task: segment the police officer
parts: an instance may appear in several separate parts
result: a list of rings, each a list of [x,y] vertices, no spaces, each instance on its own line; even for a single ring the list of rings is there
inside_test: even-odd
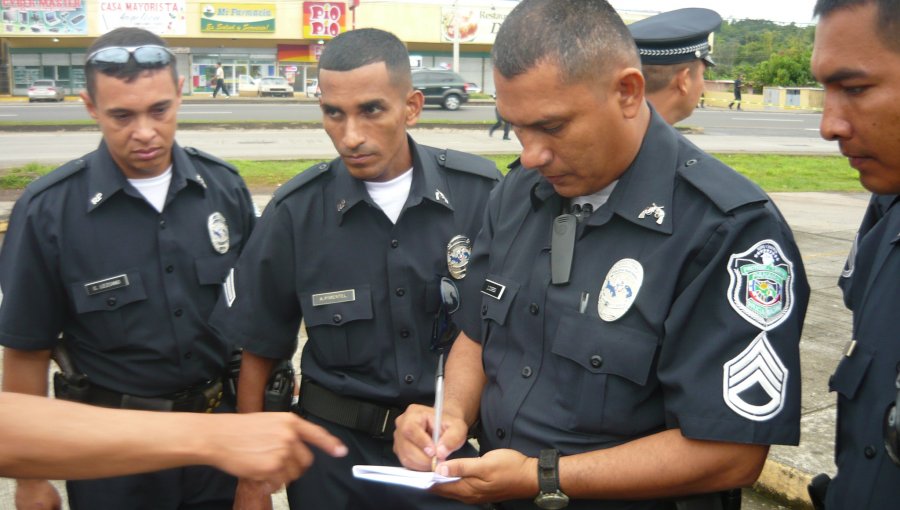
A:
[[[837,395],[836,477],[827,489],[825,509],[896,508],[900,499],[900,418],[896,413],[899,394],[900,354],[896,322],[900,292],[900,253],[897,241],[900,234],[900,143],[900,31],[900,4],[895,0],[818,0],[814,12],[818,18],[811,70],[825,88],[825,104],[820,128],[823,138],[838,141],[841,151],[859,173],[861,184],[873,194],[839,282],[846,306],[853,312],[852,337],[828,385]]]
[[[669,124],[674,124],[688,117],[697,105],[704,90],[704,72],[708,66],[716,66],[710,55],[709,35],[721,25],[722,19],[716,11],[700,8],[686,8],[663,13],[635,22],[628,27],[637,45],[641,60],[643,74],[646,82],[645,89],[646,98]]]
[[[770,443],[796,444],[799,438],[800,385],[798,345],[809,293],[799,253],[790,230],[768,197],[756,186],[684,139],[645,103],[637,51],[625,25],[608,3],[602,0],[524,0],[509,14],[497,35],[493,51],[499,110],[512,122],[523,145],[521,159],[492,194],[454,319],[462,330],[447,360],[443,431],[435,447],[428,429],[433,410],[413,405],[396,421],[395,448],[405,467],[427,469],[434,448],[441,459],[464,443],[469,429],[480,418],[481,459],[453,459],[438,464],[437,472],[463,478],[432,489],[439,494],[472,502],[500,501],[503,508],[673,509],[673,498],[752,484],[762,468]],[[579,204],[580,218],[568,211]],[[537,86],[552,93],[532,94]]]
[[[226,277],[256,220],[249,192],[233,166],[198,150],[180,147],[174,140],[183,79],[177,75],[175,57],[161,38],[143,29],[119,28],[99,37],[86,53],[84,103],[104,136],[96,151],[66,164],[28,186],[14,208],[0,259],[0,286],[5,297],[0,308],[0,342],[5,346],[3,390],[46,396],[49,355],[62,336],[61,365],[67,373],[56,380],[57,396],[100,406],[138,409],[206,412],[222,410],[222,374],[231,349],[211,332],[207,322]],[[142,475],[66,484],[71,508],[133,508],[137,503],[154,508],[231,508],[235,478],[208,467],[191,467]],[[20,480],[16,497],[21,509],[40,504],[58,505],[58,496],[46,481]]]
[[[214,314],[214,325],[244,350],[239,387],[239,411],[262,410],[263,387],[274,360],[291,358],[297,347],[297,332],[303,318],[309,339],[303,350],[300,413],[342,439],[351,453],[343,459],[318,458],[314,468],[287,489],[291,508],[331,509],[457,507],[461,505],[430,494],[351,478],[353,464],[400,465],[391,450],[394,420],[409,403],[433,403],[438,352],[431,348],[435,320],[441,309],[440,278],[463,282],[472,240],[480,227],[484,203],[501,175],[489,160],[451,150],[441,150],[416,144],[405,131],[415,123],[423,107],[423,93],[412,88],[408,52],[394,34],[374,29],[361,29],[342,34],[327,43],[318,65],[324,127],[341,157],[309,168],[276,191],[233,275],[234,292]],[[262,496],[241,480],[237,500],[258,502]]]

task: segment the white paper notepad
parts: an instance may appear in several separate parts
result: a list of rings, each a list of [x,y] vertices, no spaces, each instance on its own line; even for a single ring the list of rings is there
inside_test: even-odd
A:
[[[421,489],[427,489],[436,484],[451,482],[459,480],[459,477],[447,477],[431,471],[415,471],[400,467],[369,465],[354,465],[352,469],[354,477],[378,482],[406,486]]]

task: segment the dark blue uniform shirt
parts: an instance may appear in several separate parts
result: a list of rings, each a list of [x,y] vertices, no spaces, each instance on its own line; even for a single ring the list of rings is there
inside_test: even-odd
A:
[[[853,338],[857,344],[841,360],[830,382],[830,389],[838,393],[838,410],[836,452],[837,475],[828,490],[826,505],[828,509],[897,508],[900,504],[900,467],[892,463],[884,448],[883,424],[887,409],[898,398],[895,383],[900,367],[900,335],[895,321],[900,313],[900,213],[896,195],[880,196],[874,195],[862,222],[852,251],[839,282],[844,294],[845,305],[853,312]]]
[[[310,168],[280,189],[266,209],[246,251],[242,255],[234,274],[235,298],[230,308],[221,307],[214,315],[213,323],[231,340],[257,355],[272,358],[290,359],[296,349],[299,324],[304,318],[309,339],[301,360],[302,375],[337,393],[403,408],[410,403],[432,403],[437,354],[430,350],[432,322],[440,302],[439,278],[448,275],[448,241],[460,234],[474,240],[480,225],[486,199],[501,175],[492,162],[479,157],[417,145],[410,140],[413,157],[413,177],[409,196],[395,225],[369,197],[364,183],[352,177],[339,159]]]
[[[157,212],[127,180],[112,159],[104,142],[96,151],[67,164],[30,185],[16,203],[0,257],[0,286],[4,295],[0,311],[0,344],[19,350],[51,349],[62,332],[75,366],[95,384],[117,391],[140,396],[166,395],[221,375],[231,349],[213,334],[207,321],[218,299],[223,282],[255,223],[254,208],[248,191],[236,170],[225,162],[191,148],[173,147],[173,173],[163,212]]]
[[[542,448],[558,448],[563,456],[606,448],[667,429],[679,428],[687,438],[761,444],[798,442],[800,402],[799,340],[809,292],[800,256],[788,226],[765,194],[756,186],[688,142],[654,113],[641,149],[631,167],[621,176],[608,201],[578,226],[569,284],[551,285],[551,225],[566,203],[537,172],[519,167],[512,169],[492,194],[482,232],[475,241],[470,273],[465,282],[457,321],[473,338],[481,340],[487,383],[481,400],[481,452],[508,447],[535,458]],[[668,502],[572,502],[571,508],[667,508]],[[534,508],[529,500],[509,507]]]

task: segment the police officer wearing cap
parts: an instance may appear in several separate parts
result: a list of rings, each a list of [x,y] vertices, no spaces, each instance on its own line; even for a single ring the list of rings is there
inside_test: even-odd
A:
[[[233,273],[234,295],[226,296],[214,315],[214,325],[244,349],[239,388],[239,412],[262,410],[263,386],[274,360],[291,358],[297,347],[297,331],[303,319],[309,337],[302,354],[299,413],[343,440],[351,453],[343,459],[317,458],[312,468],[288,488],[289,503],[293,509],[422,508],[461,508],[463,504],[422,492],[352,478],[353,464],[400,465],[391,450],[395,419],[409,403],[433,403],[438,352],[432,348],[432,337],[439,338],[442,278],[464,282],[472,241],[479,229],[487,197],[501,176],[492,162],[473,155],[418,145],[405,131],[418,120],[424,96],[412,87],[408,54],[403,43],[392,34],[376,29],[362,29],[343,33],[326,44],[319,63],[320,102],[324,127],[341,157],[309,168],[277,190]],[[265,497],[252,484],[241,479],[236,500],[258,503]],[[471,446],[463,455],[475,455]]]
[[[644,99],[637,51],[626,27],[611,6],[603,0],[524,0],[514,8],[498,31],[493,50],[497,105],[524,144],[521,157],[491,195],[481,232],[475,240],[469,274],[460,286],[461,308],[453,318],[462,330],[447,359],[443,430],[436,446],[439,458],[465,444],[470,426],[477,425],[481,458],[440,461],[436,471],[462,480],[433,487],[434,492],[465,501],[498,502],[501,509],[675,509],[682,498],[696,494],[701,508],[720,508],[717,491],[749,485],[760,475],[770,443],[796,444],[799,438],[800,397],[799,340],[809,292],[799,252],[786,222],[763,190],[693,145],[662,119]],[[406,467],[427,470],[431,444],[428,406],[411,406],[398,420],[394,446]],[[534,96],[535,87],[552,92]],[[579,213],[570,204],[583,204]]]
[[[55,377],[56,396],[99,406],[160,411],[218,412],[234,408],[223,399],[223,373],[231,348],[208,327],[208,318],[218,300],[224,280],[256,221],[249,192],[234,166],[198,150],[180,147],[174,140],[183,79],[177,75],[175,58],[161,38],[141,28],[120,28],[99,37],[88,50],[85,65],[86,90],[81,96],[104,136],[98,148],[30,184],[14,207],[0,258],[0,286],[4,296],[0,310],[0,341],[4,346],[3,390],[45,396],[52,348],[64,373]],[[142,475],[66,483],[72,509],[152,508],[156,509],[231,508],[236,479],[209,467],[189,467]],[[16,498],[20,508],[59,506],[59,498],[50,484],[43,480],[20,480]]]
[[[643,74],[645,78],[645,95],[661,116],[670,124],[674,124],[688,117],[697,105],[704,90],[704,74],[706,67],[716,65],[710,55],[709,35],[721,25],[722,19],[715,11],[702,8],[685,8],[659,14],[633,23],[629,27],[640,54]]]
[[[821,137],[838,143],[849,164],[859,172],[860,183],[872,194],[839,281],[845,305],[852,311],[852,334],[828,384],[837,401],[835,460],[837,472],[829,486],[826,474],[815,477],[811,493],[816,508],[834,510],[899,508],[900,504],[900,335],[896,324],[900,303],[900,143],[900,32],[900,4],[895,0],[817,0],[813,14],[818,17],[811,64],[812,73],[825,88],[824,108],[820,126]]]

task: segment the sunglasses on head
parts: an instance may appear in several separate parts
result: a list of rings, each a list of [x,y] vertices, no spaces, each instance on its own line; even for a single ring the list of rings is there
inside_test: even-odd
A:
[[[150,68],[165,67],[174,61],[174,55],[167,47],[156,45],[144,45],[133,47],[123,47],[119,46],[102,48],[90,54],[86,59],[86,63],[105,70],[123,67],[132,59],[140,68]]]
[[[446,277],[441,277],[440,290],[441,303],[435,316],[432,332],[431,347],[433,351],[441,353],[453,343],[460,330],[452,321],[451,315],[459,309],[460,303],[460,298],[458,289],[454,281]]]

